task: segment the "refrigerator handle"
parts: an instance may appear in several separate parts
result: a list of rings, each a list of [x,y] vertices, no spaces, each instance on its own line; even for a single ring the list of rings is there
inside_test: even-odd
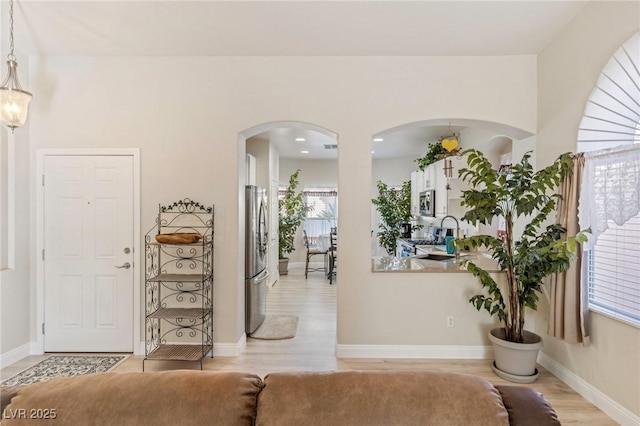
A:
[[[251,284],[253,284],[266,280],[269,276],[270,275],[266,268],[261,273],[254,277],[250,279]]]

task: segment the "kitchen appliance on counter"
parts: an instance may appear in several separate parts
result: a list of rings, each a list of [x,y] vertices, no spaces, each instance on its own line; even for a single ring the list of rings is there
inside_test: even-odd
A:
[[[401,225],[402,229],[401,236],[403,238],[411,238],[412,228],[413,228],[411,223],[404,223],[402,224]]]
[[[266,315],[266,289],[268,273],[267,268],[267,252],[268,242],[266,208],[267,210],[266,190],[249,184],[246,188],[245,254],[245,330],[247,334],[253,333],[262,323]]]

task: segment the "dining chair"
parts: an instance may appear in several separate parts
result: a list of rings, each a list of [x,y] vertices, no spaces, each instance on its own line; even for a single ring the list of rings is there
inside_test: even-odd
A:
[[[309,241],[309,239],[305,230],[303,230],[303,238],[306,251],[305,276],[305,280],[308,276],[308,272],[321,271],[326,271],[326,267],[316,268],[309,268],[310,259],[315,255],[320,255],[326,256],[328,251],[317,247],[312,247]]]
[[[333,277],[335,276],[337,277],[336,273],[337,261],[337,232],[331,232],[330,237],[330,247],[328,255],[329,257],[329,266],[328,277],[331,285],[333,282]]]

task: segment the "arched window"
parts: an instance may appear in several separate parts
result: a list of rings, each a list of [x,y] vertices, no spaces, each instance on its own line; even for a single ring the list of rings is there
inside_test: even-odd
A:
[[[587,246],[585,275],[590,309],[636,325],[640,325],[640,34],[636,34],[616,51],[603,70],[588,100],[578,134],[578,150],[587,153],[580,203],[581,227],[586,221],[592,229],[593,237]]]

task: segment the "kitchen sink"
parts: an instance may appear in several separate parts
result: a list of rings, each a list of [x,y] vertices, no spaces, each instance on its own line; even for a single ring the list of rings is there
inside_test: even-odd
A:
[[[427,260],[440,261],[444,261],[448,260],[455,259],[454,255],[443,254],[429,253],[428,254],[424,254],[415,256],[414,258],[417,259]]]
[[[455,259],[455,256],[453,255],[437,254],[431,253],[425,258],[428,260],[442,261],[446,260]]]

